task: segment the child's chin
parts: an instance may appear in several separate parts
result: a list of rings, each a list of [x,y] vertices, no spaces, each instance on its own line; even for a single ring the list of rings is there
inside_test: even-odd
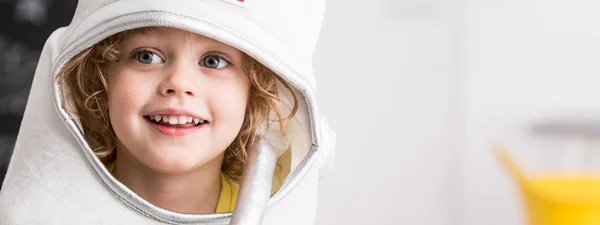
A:
[[[195,171],[201,169],[208,169],[214,167],[218,167],[220,170],[220,164],[219,160],[222,160],[218,151],[211,151],[209,147],[201,146],[197,146],[195,149],[188,146],[168,146],[157,145],[153,146],[148,146],[145,152],[141,152],[136,156],[141,158],[140,161],[148,167],[156,172],[168,174],[180,174]]]

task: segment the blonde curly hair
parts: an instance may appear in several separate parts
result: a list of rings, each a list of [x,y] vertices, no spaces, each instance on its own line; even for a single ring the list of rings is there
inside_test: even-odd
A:
[[[106,165],[113,162],[116,158],[116,136],[109,119],[108,92],[108,85],[106,79],[106,71],[110,62],[116,61],[121,58],[120,46],[122,42],[132,30],[113,35],[107,38],[91,47],[86,49],[68,61],[57,75],[59,84],[68,87],[71,92],[66,92],[72,100],[71,104],[75,114],[79,117],[85,138],[97,157]],[[298,106],[298,101],[291,85],[269,69],[248,55],[244,54],[242,66],[243,70],[248,76],[250,85],[249,92],[249,97],[241,130],[234,140],[226,149],[221,169],[223,173],[232,179],[238,181],[241,177],[243,167],[246,161],[247,150],[257,143],[257,132],[261,124],[266,123],[267,128],[274,123],[278,124],[282,135],[285,135],[285,126],[296,113]],[[293,96],[294,103],[287,116],[283,114],[284,106],[280,100],[277,85],[279,81]]]

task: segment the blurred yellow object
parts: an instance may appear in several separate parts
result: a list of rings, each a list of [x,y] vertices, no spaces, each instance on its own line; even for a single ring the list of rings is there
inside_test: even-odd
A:
[[[502,147],[498,147],[496,152],[501,162],[515,179],[520,187],[525,206],[528,225],[600,225],[600,174],[592,174],[570,175],[562,174],[530,175],[523,172],[506,151]]]

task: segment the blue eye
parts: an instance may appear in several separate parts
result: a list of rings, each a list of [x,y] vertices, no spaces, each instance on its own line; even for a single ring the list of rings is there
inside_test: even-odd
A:
[[[154,53],[150,51],[141,51],[135,54],[135,59],[141,63],[146,64],[153,64],[162,63],[164,62],[162,58],[155,53]]]
[[[209,55],[202,59],[201,66],[214,69],[219,69],[223,68],[229,64],[226,60],[218,56],[213,55]]]

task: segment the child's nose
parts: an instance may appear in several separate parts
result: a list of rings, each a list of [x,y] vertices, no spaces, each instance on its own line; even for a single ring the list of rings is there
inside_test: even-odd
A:
[[[198,94],[196,89],[194,85],[197,82],[194,82],[194,78],[198,78],[192,73],[195,73],[194,68],[187,68],[191,66],[183,65],[176,65],[170,70],[170,74],[166,78],[161,84],[159,88],[160,94],[164,96],[177,95],[190,96],[194,96]]]
[[[177,95],[179,93],[184,93],[186,95],[190,96],[194,96],[194,92],[190,91],[183,90],[181,89],[174,88],[172,89],[166,89],[163,94],[166,96],[167,95]]]

